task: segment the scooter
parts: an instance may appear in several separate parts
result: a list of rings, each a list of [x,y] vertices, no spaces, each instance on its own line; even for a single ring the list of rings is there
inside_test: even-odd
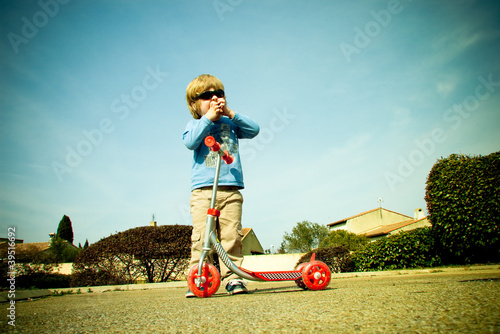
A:
[[[218,153],[217,156],[214,181],[210,206],[207,213],[206,227],[203,246],[203,250],[198,264],[195,265],[189,270],[187,279],[189,288],[197,297],[204,298],[210,297],[217,292],[221,282],[219,273],[216,267],[209,262],[208,254],[213,249],[229,270],[244,279],[255,281],[295,281],[296,285],[305,290],[323,290],[329,285],[331,278],[331,273],[327,265],[320,261],[315,261],[315,254],[313,254],[309,262],[301,263],[292,271],[277,271],[255,272],[237,266],[233,263],[217,238],[214,228],[217,219],[220,215],[219,211],[215,209],[215,204],[220,172],[221,162],[223,159],[226,164],[231,164],[233,159],[227,151],[223,151],[221,145],[211,136],[207,136],[204,141],[205,145],[214,152]]]

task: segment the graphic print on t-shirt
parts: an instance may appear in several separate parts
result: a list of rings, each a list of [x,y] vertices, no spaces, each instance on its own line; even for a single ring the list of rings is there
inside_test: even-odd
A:
[[[236,137],[233,130],[233,134],[230,125],[223,122],[220,126],[216,125],[212,126],[208,134],[209,136],[213,136],[217,142],[221,143],[221,149],[224,151],[228,151],[230,155],[234,156],[238,151],[238,145],[231,137],[232,134],[235,139]],[[209,154],[205,156],[205,163],[206,167],[211,168],[215,168],[217,160],[217,152],[209,150]]]

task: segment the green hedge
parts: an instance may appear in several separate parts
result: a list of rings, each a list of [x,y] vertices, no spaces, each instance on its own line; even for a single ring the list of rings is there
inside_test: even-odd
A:
[[[309,262],[311,257],[314,252],[316,254],[315,259],[323,262],[328,266],[332,273],[346,272],[350,272],[354,271],[354,265],[352,261],[349,249],[345,247],[341,246],[333,247],[317,248],[307,253],[301,257],[297,263],[297,265],[304,262]]]
[[[324,248],[340,246],[344,246],[351,251],[355,251],[361,248],[370,243],[370,240],[364,235],[359,235],[355,233],[340,229],[331,231],[327,237],[320,243],[319,247]]]
[[[353,254],[353,260],[356,267],[356,271],[387,270],[412,268],[427,267],[431,267],[441,265],[441,260],[435,249],[433,232],[430,227],[426,227],[408,231],[404,231],[376,241],[359,250]]]
[[[84,249],[77,257],[74,263],[74,271],[72,277],[71,286],[86,286],[97,285],[128,284],[134,283],[139,279],[145,278],[149,283],[156,282],[165,282],[171,280],[176,280],[178,276],[183,274],[189,265],[192,226],[178,225],[166,225],[157,227],[151,226],[138,227],[106,237]]]
[[[64,288],[69,287],[71,276],[52,272],[54,268],[53,265],[21,263],[20,265],[16,267],[16,272],[15,283],[16,289],[36,289],[59,288]],[[7,281],[9,269],[5,260],[0,266],[2,276],[1,278],[0,287],[8,289],[11,282]]]
[[[59,288],[66,288],[70,286],[70,282],[71,276],[55,273],[42,273],[40,272],[29,275],[21,275],[16,278],[16,288],[21,289],[30,289],[34,288],[38,289]]]
[[[500,151],[489,155],[472,157],[461,155],[454,155],[438,160],[431,170],[427,180],[425,197],[429,214],[429,218],[436,236],[437,246],[446,262],[451,264],[495,262],[500,261],[500,230],[499,226],[500,214]]]

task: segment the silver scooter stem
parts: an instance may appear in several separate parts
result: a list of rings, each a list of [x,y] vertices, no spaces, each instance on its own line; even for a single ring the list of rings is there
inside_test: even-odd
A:
[[[217,240],[214,229],[215,221],[215,216],[211,215],[207,215],[205,235],[204,236],[203,251],[200,257],[198,269],[198,276],[201,277],[202,273],[202,269],[204,260],[208,253],[211,249],[211,234],[214,234],[215,240]],[[212,192],[212,196],[210,205],[210,209],[214,209],[215,207],[218,184],[220,172],[221,162],[221,155],[219,150],[217,155],[215,176],[214,181]],[[202,284],[198,281],[197,285],[198,287]]]

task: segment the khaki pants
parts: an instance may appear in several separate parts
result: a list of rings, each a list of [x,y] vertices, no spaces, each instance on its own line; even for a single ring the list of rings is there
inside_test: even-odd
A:
[[[242,227],[241,222],[243,198],[237,187],[219,186],[217,193],[215,208],[220,211],[219,224],[215,227],[218,238],[222,246],[236,266],[241,267],[243,259],[242,250]],[[191,259],[189,268],[198,263],[202,252],[206,225],[207,211],[209,208],[212,195],[212,188],[201,188],[192,191],[190,202],[193,225],[191,255]],[[230,280],[237,278],[220,260],[221,278],[224,287]],[[209,259],[212,263],[212,257],[210,253]]]

